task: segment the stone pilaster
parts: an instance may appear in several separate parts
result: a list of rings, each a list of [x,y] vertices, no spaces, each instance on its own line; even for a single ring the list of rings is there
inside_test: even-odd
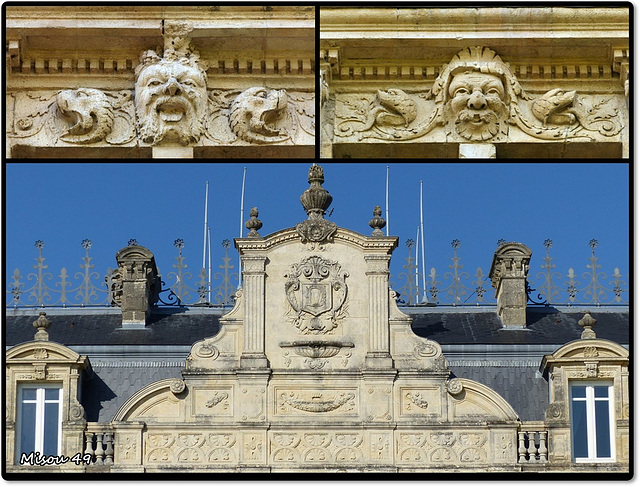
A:
[[[388,320],[389,316],[388,292],[389,284],[389,265],[390,255],[365,255],[365,260],[367,264],[367,276],[369,296],[369,349],[366,356],[365,363],[368,368],[385,368],[392,367],[393,362],[390,355],[389,328]]]
[[[268,362],[265,353],[264,343],[265,337],[265,272],[266,256],[246,256],[242,256],[243,268],[244,320],[244,338],[243,349],[240,361],[242,368],[259,368],[268,367]]]

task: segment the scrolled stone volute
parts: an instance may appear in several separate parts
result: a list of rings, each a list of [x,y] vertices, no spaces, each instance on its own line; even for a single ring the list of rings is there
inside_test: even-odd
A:
[[[141,328],[145,326],[151,307],[157,301],[160,288],[160,278],[153,254],[147,248],[137,245],[130,245],[120,250],[116,255],[116,260],[118,264],[120,287],[122,291],[121,303],[123,328]]]
[[[532,253],[530,249],[522,243],[508,242],[499,246],[494,255],[489,275],[492,285],[495,289],[495,295],[497,299],[497,313],[505,326],[526,327],[527,286],[526,279]]]

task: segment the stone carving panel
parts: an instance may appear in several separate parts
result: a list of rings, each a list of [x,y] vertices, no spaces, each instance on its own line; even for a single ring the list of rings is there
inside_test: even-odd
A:
[[[502,142],[507,140],[514,127],[534,138],[544,140],[593,140],[599,136],[610,137],[618,134],[622,128],[618,111],[611,96],[579,96],[576,92],[553,89],[539,96],[531,95],[524,90],[508,65],[490,48],[477,46],[460,51],[448,64],[443,67],[430,90],[410,92],[395,88],[379,90],[375,93],[341,94],[336,95],[336,115],[335,136],[399,141],[418,139],[441,127],[447,139],[456,142]]]
[[[20,92],[11,94],[14,100],[14,116],[12,126],[8,127],[7,136],[11,139],[20,139],[35,145],[88,145],[95,144],[122,145],[131,142],[136,136],[134,111],[131,92],[126,90],[114,92],[85,88],[79,88],[72,90]]]
[[[196,388],[192,391],[193,395],[193,399],[191,405],[191,412],[193,416],[207,416],[217,418],[227,418],[233,416],[233,399],[232,386],[215,389],[206,389]]]
[[[346,279],[350,274],[341,269],[341,265],[335,261],[325,259],[319,256],[310,256],[291,266],[291,271],[286,275],[285,292],[288,308],[289,321],[304,334],[329,334],[333,332],[347,315],[347,290]]]
[[[488,450],[488,432],[473,432],[469,431],[461,432],[403,432],[399,431],[396,435],[398,461],[402,464],[408,464],[449,465],[453,464],[474,466],[487,464],[490,454]]]
[[[183,432],[173,432],[151,432],[146,435],[144,459],[147,465],[175,464],[179,463],[183,464],[204,465],[215,463],[237,463],[239,458],[238,433],[226,431],[205,432],[201,433]]]
[[[293,415],[312,415],[320,417],[327,415],[350,416],[358,414],[358,400],[357,389],[301,389],[303,388],[290,389],[276,388],[274,392],[275,402],[275,414]]]
[[[348,463],[357,462],[367,458],[364,448],[364,434],[360,432],[343,431],[310,433],[291,431],[293,432],[272,432],[270,438],[270,461],[276,464],[285,462],[289,463],[322,464]],[[385,451],[384,440],[380,437],[383,444],[381,451]],[[388,451],[388,442],[386,446]]]
[[[426,388],[402,387],[400,390],[400,416],[439,416],[441,413],[441,391],[437,388]]]

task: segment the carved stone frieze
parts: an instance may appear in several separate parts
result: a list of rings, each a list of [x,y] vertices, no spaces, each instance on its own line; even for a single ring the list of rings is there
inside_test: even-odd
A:
[[[146,440],[145,462],[151,465],[173,463],[201,464],[222,463],[235,463],[239,461],[239,442],[238,433],[234,432],[216,431],[217,432],[203,433],[174,432],[168,433],[148,433]]]
[[[461,50],[448,64],[442,67],[430,90],[406,90],[391,88],[373,93],[336,94],[335,125],[335,137],[355,137],[359,140],[370,139],[406,141],[423,137],[439,127],[444,130],[445,138],[454,142],[506,142],[515,128],[534,138],[544,140],[572,140],[589,141],[601,136],[608,137],[617,135],[622,129],[619,114],[611,96],[578,95],[576,91],[567,91],[557,88],[538,96],[526,93],[509,66],[489,47],[478,46]]]
[[[485,464],[491,457],[488,447],[488,434],[484,432],[448,432],[430,432],[410,433],[400,432],[397,436],[397,449],[398,460],[402,463],[412,464],[416,463],[425,464]]]
[[[338,262],[325,259],[319,256],[310,256],[291,266],[291,271],[285,275],[287,279],[284,287],[287,300],[290,322],[304,334],[326,334],[332,332],[346,316],[347,308],[347,290],[346,279],[350,274],[343,270]]]
[[[354,462],[367,457],[365,450],[365,436],[362,432],[354,431],[333,431],[313,433],[295,432],[278,432],[272,433],[270,438],[271,454],[270,460],[275,463],[322,463],[326,464]],[[382,452],[386,444],[381,444]],[[386,449],[390,447],[387,442]]]

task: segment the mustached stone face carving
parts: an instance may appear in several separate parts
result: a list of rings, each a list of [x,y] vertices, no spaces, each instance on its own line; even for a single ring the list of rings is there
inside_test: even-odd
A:
[[[506,106],[504,102],[505,92],[504,86],[500,77],[492,74],[475,71],[464,71],[454,75],[447,91],[450,97],[450,109],[453,114],[456,132],[465,139],[475,141],[485,141],[494,137],[499,132],[501,120],[506,116]]]
[[[161,59],[156,55],[156,62],[147,65],[141,69],[136,81],[135,102],[139,133],[143,142],[156,145],[162,142],[178,142],[184,146],[198,141],[204,131],[204,123],[207,112],[207,95],[205,74],[195,66],[193,62],[185,57],[171,60]]]

